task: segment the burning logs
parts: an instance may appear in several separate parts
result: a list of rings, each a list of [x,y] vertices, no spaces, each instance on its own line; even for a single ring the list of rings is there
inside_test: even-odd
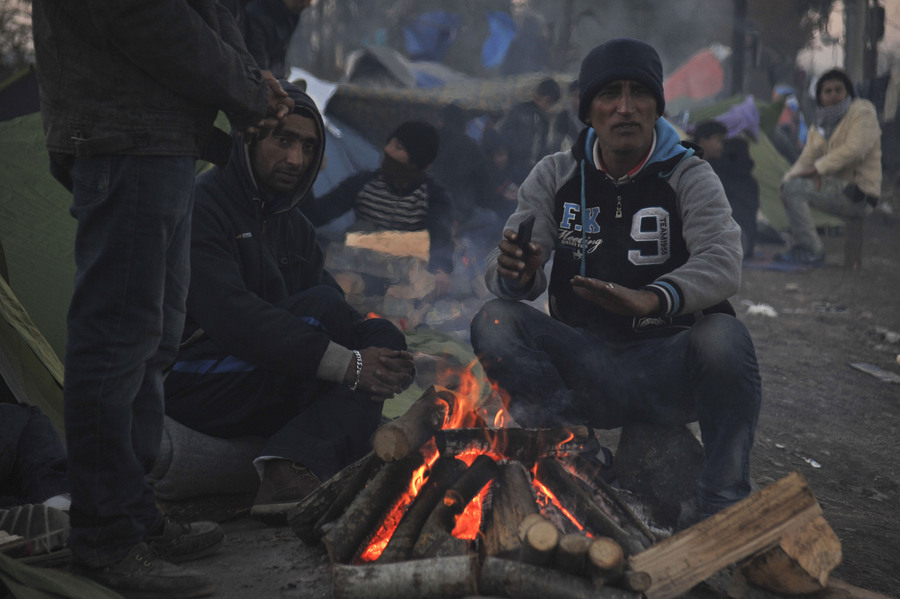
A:
[[[398,418],[383,425],[377,430],[373,438],[374,453],[386,463],[404,458],[424,445],[439,431],[450,416],[455,402],[454,394],[447,389],[437,390],[433,385]]]
[[[550,458],[539,460],[535,474],[544,484],[552,489],[556,495],[585,527],[597,533],[614,539],[623,549],[627,555],[637,554],[650,544],[648,540],[625,530],[592,500],[590,490],[580,483],[581,481],[567,471],[558,460]]]
[[[448,489],[455,483],[467,468],[465,463],[455,458],[448,457],[438,459],[431,470],[427,480],[416,497],[403,516],[378,560],[379,563],[388,563],[400,561],[407,559],[421,532],[426,521],[434,509],[443,498]]]
[[[454,554],[467,549],[467,542],[460,543],[451,533],[456,523],[456,519],[470,502],[496,475],[498,467],[494,459],[483,453],[477,457],[471,465],[447,491],[442,500],[435,508],[424,524],[418,540],[412,550],[412,557],[417,558],[438,555]]]
[[[397,490],[408,487],[414,471],[424,465],[424,459],[421,453],[414,453],[403,460],[384,465],[341,516],[327,532],[322,539],[332,562],[345,563],[355,556],[364,540],[369,536],[392,504],[397,500]]]
[[[510,428],[498,429],[478,428],[440,430],[435,436],[436,445],[442,455],[456,455],[472,452],[491,452],[501,447],[504,459],[521,462],[529,467],[542,457],[564,455],[583,450],[585,442],[590,438],[589,428],[582,426],[532,430],[528,429]]]

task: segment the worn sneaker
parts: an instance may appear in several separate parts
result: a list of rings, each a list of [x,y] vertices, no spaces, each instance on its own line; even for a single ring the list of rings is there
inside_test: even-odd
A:
[[[318,478],[303,465],[284,459],[272,459],[265,462],[263,475],[259,489],[250,512],[252,517],[257,518],[270,525],[285,525],[287,521],[287,514],[309,494],[321,484]]]
[[[201,558],[216,552],[225,544],[225,533],[216,523],[208,521],[201,521],[189,523],[180,523],[166,516],[157,530],[150,533],[146,538],[147,543],[162,559],[176,564]]]
[[[815,254],[800,246],[794,246],[786,252],[776,254],[772,257],[774,261],[783,263],[814,267],[820,267],[824,266],[825,260],[825,253]]]
[[[215,589],[208,577],[201,573],[178,566],[163,560],[147,543],[140,543],[132,548],[125,557],[118,562],[101,568],[91,568],[73,562],[71,569],[73,573],[82,576],[116,591],[128,599],[190,599],[212,595]]]

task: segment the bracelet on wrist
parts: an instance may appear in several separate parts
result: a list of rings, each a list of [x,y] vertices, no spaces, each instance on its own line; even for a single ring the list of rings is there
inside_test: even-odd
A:
[[[355,391],[359,386],[363,364],[361,354],[358,350],[352,350],[355,357],[356,367],[356,373],[355,380],[352,385],[347,385],[351,391]]]

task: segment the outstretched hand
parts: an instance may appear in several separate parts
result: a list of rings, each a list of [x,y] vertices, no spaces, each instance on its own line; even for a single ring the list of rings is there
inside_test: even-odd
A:
[[[574,276],[571,281],[574,293],[578,296],[597,305],[614,314],[642,317],[655,313],[659,308],[659,297],[651,291],[632,289],[616,284],[597,279],[579,276]]]
[[[371,395],[372,400],[383,401],[399,393],[405,389],[413,382],[415,375],[414,361],[412,355],[407,351],[375,347],[359,350],[362,358],[362,369],[360,373],[358,389]],[[356,379],[356,363],[353,359],[348,368],[344,381],[351,385]]]

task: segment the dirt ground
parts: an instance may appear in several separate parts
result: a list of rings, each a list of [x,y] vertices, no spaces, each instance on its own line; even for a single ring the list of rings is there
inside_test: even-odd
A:
[[[900,508],[900,384],[854,368],[851,364],[870,364],[900,379],[900,311],[897,298],[900,291],[900,220],[878,213],[867,220],[863,269],[853,272],[843,269],[843,237],[826,237],[828,255],[825,267],[796,274],[764,269],[745,269],[740,293],[733,300],[740,317],[751,330],[756,344],[763,384],[763,403],[752,460],[752,476],[761,488],[796,470],[804,476],[823,509],[825,517],[842,542],[843,562],[832,575],[852,585],[891,596],[900,596]],[[303,545],[289,528],[269,528],[242,515],[222,521],[229,537],[226,550],[193,566],[215,578],[220,599],[317,598],[331,597],[330,568],[323,548]],[[762,245],[760,252],[767,256],[781,248]]]

